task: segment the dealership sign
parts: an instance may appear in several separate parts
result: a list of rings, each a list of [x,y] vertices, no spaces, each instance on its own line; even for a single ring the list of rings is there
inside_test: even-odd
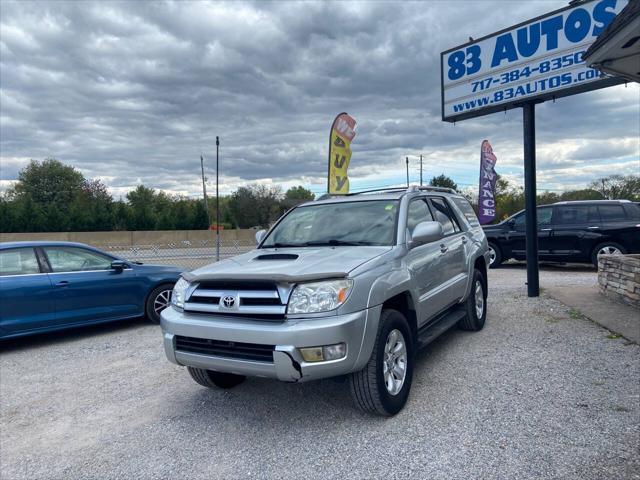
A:
[[[542,101],[623,83],[623,79],[616,77],[603,77],[600,72],[587,66],[581,57],[595,39],[627,4],[629,0],[592,0],[558,10],[483,38],[441,53],[442,115],[444,121],[455,121],[479,116],[516,107],[526,101]]]

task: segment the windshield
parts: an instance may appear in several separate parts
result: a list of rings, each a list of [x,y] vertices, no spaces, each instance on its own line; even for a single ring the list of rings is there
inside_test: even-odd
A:
[[[262,248],[281,247],[299,247],[325,245],[345,245],[384,246],[394,244],[398,205],[398,200],[376,200],[366,201],[310,205],[296,208],[280,221],[262,244]]]

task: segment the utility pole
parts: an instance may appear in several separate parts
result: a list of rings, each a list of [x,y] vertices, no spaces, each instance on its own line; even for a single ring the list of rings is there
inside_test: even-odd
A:
[[[407,189],[409,186],[409,160],[407,155],[406,160],[406,175]]]
[[[207,228],[209,227],[210,221],[208,207],[207,195],[206,190],[205,178],[203,162],[203,157],[202,155],[200,156],[201,164],[202,180],[203,194],[204,204],[205,210],[207,214],[207,221],[208,223]]]
[[[216,261],[220,261],[220,225],[219,218],[220,214],[219,203],[219,138],[220,137],[216,136]]]
[[[424,155],[420,154],[420,186],[423,186],[423,156]]]

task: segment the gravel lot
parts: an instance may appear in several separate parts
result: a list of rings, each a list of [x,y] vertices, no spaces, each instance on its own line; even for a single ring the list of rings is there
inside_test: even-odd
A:
[[[253,378],[231,391],[210,391],[195,384],[183,369],[165,361],[158,327],[135,321],[16,341],[0,346],[0,478],[243,478],[247,477],[326,478],[548,478],[605,479],[640,478],[640,347],[616,337],[551,298],[527,299],[524,283],[527,274],[522,266],[510,266],[490,273],[489,315],[486,328],[477,334],[452,330],[419,355],[411,397],[404,411],[392,419],[371,418],[353,410],[346,385],[331,380],[295,385]],[[541,274],[541,286],[591,284],[597,280],[593,269],[546,267]]]

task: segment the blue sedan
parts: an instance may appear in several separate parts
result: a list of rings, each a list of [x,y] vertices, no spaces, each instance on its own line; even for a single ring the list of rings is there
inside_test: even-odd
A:
[[[1,339],[137,317],[145,315],[154,323],[158,323],[160,311],[169,305],[173,284],[179,279],[182,269],[176,267],[139,264],[120,259],[84,244],[65,242],[9,242],[0,244],[0,335]]]

